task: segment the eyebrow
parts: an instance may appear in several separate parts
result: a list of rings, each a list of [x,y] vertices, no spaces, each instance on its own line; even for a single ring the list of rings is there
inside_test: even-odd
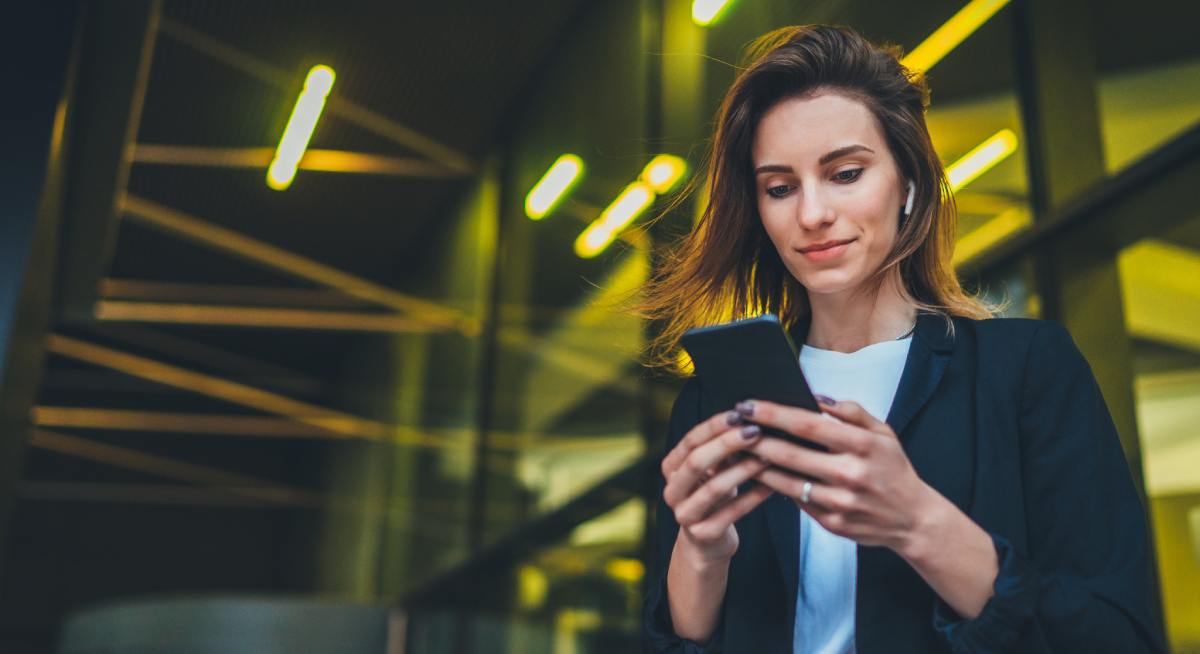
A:
[[[855,144],[833,150],[821,156],[818,161],[819,165],[824,165],[841,157],[860,151],[865,151],[874,154],[874,150],[860,144]],[[766,164],[755,168],[755,174],[774,172],[789,173],[793,172],[792,167],[788,165],[772,164]]]

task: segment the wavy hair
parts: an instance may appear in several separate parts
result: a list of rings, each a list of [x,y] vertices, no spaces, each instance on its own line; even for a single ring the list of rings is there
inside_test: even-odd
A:
[[[651,278],[641,288],[641,300],[632,308],[635,314],[657,323],[656,335],[648,342],[645,364],[658,368],[674,368],[681,334],[692,327],[772,312],[789,328],[809,314],[806,290],[784,265],[763,226],[757,209],[751,154],[753,136],[763,114],[782,99],[831,92],[862,102],[878,121],[901,174],[916,185],[912,215],[902,218],[893,247],[866,286],[875,293],[890,275],[898,273],[902,289],[921,312],[942,315],[953,331],[952,316],[983,318],[992,316],[994,308],[965,293],[951,265],[957,213],[945,171],[934,149],[925,120],[930,94],[924,75],[902,66],[899,46],[876,46],[848,27],[809,25],[780,28],[757,38],[747,48],[740,71],[721,104],[705,166],[706,205],[693,230],[667,252]],[[696,190],[697,179],[672,204],[673,208]]]

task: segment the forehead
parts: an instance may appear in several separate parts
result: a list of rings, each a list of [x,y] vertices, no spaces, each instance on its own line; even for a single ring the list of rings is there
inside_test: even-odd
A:
[[[812,97],[794,97],[781,100],[765,112],[754,133],[752,156],[754,165],[776,162],[781,163],[815,164],[820,156],[831,150],[855,143],[865,145],[882,154],[886,145],[882,131],[875,117],[862,102],[837,93],[825,93]]]

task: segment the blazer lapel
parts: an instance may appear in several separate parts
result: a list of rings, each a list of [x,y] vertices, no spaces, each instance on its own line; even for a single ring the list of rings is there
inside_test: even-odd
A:
[[[945,319],[934,314],[919,314],[912,342],[897,390],[886,420],[898,437],[904,439],[904,429],[933,395],[950,360],[953,347]]]

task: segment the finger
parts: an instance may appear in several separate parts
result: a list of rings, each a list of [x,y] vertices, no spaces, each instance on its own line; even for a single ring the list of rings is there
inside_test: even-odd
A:
[[[778,438],[763,438],[752,444],[747,450],[759,458],[787,471],[793,472],[809,477],[834,482],[840,479],[849,463],[846,459],[846,455],[824,452]]]
[[[879,433],[893,433],[889,425],[885,422],[880,420],[868,412],[859,403],[852,401],[841,401],[831,400],[831,404],[823,402],[819,404],[823,411],[846,423],[851,424]]]
[[[857,496],[847,489],[828,485],[817,481],[805,480],[775,469],[766,469],[755,477],[759,482],[777,492],[793,499],[804,509],[814,514],[833,511],[837,512],[850,513],[858,509]],[[807,501],[804,501],[804,485],[810,483]]]
[[[754,486],[703,520],[687,528],[688,532],[693,538],[707,540],[714,540],[724,534],[728,527],[747,514],[768,498],[773,492],[769,489],[759,484]]]
[[[858,426],[831,420],[821,413],[761,400],[749,400],[738,405],[738,409],[747,421],[780,429],[790,434],[816,442],[836,451],[848,451],[859,452],[869,446],[869,441],[875,437],[869,432]]]
[[[730,497],[739,485],[752,478],[766,468],[767,464],[754,459],[746,459],[728,468],[698,488],[674,508],[676,521],[682,526],[698,522],[710,513],[723,501]]]
[[[705,481],[707,471],[714,468],[733,453],[743,450],[761,437],[761,428],[757,425],[743,425],[735,428],[728,429],[718,437],[707,442],[692,451],[669,476],[664,491],[664,499],[672,508],[692,494],[697,485]]]
[[[736,411],[731,410],[716,414],[692,428],[676,446],[667,454],[662,463],[662,470],[664,478],[668,478],[679,466],[693,450],[719,435],[733,426],[742,424],[743,420],[742,416]]]

